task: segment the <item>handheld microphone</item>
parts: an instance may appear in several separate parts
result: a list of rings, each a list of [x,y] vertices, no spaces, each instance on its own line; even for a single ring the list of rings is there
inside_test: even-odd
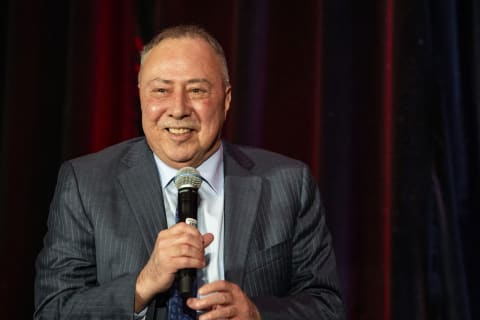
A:
[[[185,167],[180,169],[176,175],[174,181],[178,191],[178,199],[177,206],[179,221],[197,227],[198,190],[202,182],[201,176],[197,170],[191,167]],[[193,293],[193,285],[196,279],[196,269],[182,269],[178,271],[178,279],[179,293],[183,298],[192,297]]]

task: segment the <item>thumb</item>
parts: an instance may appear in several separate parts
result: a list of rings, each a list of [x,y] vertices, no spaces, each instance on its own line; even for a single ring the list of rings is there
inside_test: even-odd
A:
[[[203,242],[204,248],[205,248],[213,242],[214,238],[213,234],[211,233],[207,233],[202,236],[203,238]]]

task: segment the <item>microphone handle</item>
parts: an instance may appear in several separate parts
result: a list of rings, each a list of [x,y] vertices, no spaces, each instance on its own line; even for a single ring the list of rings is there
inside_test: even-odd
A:
[[[197,219],[198,197],[198,193],[196,189],[192,188],[183,188],[178,191],[178,205],[177,205],[179,217],[179,221],[192,225],[197,228]],[[196,269],[192,269],[183,269],[179,270],[178,275],[179,294],[184,298],[193,297],[193,287],[196,280]]]
[[[197,228],[197,219],[198,197],[198,191],[193,188],[183,188],[178,191],[178,203],[177,205],[179,217],[179,221],[192,225]]]

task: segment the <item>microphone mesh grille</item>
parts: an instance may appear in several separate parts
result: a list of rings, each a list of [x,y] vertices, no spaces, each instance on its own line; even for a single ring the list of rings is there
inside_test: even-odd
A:
[[[177,172],[177,173],[174,181],[177,188],[178,189],[188,188],[199,189],[200,186],[202,182],[202,179],[199,173],[195,168],[189,167],[185,167],[181,169]]]

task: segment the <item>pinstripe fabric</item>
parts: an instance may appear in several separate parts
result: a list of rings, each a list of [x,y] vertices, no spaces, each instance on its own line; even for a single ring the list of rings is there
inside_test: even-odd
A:
[[[257,305],[263,319],[343,319],[345,315],[339,291],[334,255],[330,236],[325,223],[325,217],[316,185],[306,166],[300,162],[262,150],[227,145],[225,149],[225,257],[226,280],[237,283]]]
[[[60,169],[56,191],[51,207],[44,247],[37,260],[35,289],[36,319],[133,319],[133,301],[136,276],[148,259],[158,232],[167,227],[160,184],[152,154],[143,138],[137,138],[111,147],[101,152],[67,162]],[[225,185],[225,279],[240,285],[256,304],[264,319],[341,319],[343,312],[335,271],[335,260],[318,192],[307,168],[300,162],[258,149],[242,148],[224,143]],[[166,319],[166,295],[161,295],[149,306],[148,319]]]

